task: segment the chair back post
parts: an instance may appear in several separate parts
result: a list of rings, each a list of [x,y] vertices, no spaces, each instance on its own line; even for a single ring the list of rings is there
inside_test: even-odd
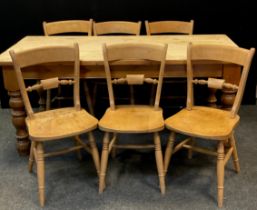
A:
[[[146,35],[150,36],[151,34],[149,26],[149,21],[147,20],[145,20],[145,23]]]
[[[191,25],[191,29],[189,33],[189,35],[192,35],[194,31],[194,20],[190,20]]]
[[[161,62],[160,65],[160,69],[159,73],[158,82],[156,93],[154,106],[157,110],[159,107],[160,100],[162,87],[163,81],[165,67],[166,55],[166,54],[168,46],[166,43],[164,46],[162,57],[160,61]]]
[[[193,79],[193,73],[191,57],[191,49],[192,43],[190,42],[187,47],[187,101],[186,106],[188,110],[191,110],[194,105],[194,100],[193,93],[194,89],[192,81]]]
[[[110,68],[108,60],[107,49],[105,42],[103,45],[103,50],[104,64],[106,76],[108,92],[109,96],[109,101],[111,109],[115,109],[114,93],[113,92],[112,80],[111,75]]]
[[[80,67],[79,49],[78,43],[74,43],[74,52],[75,56],[74,69],[74,82],[75,80],[74,87],[74,105],[77,111],[81,109],[80,98]]]
[[[140,34],[142,22],[140,21],[138,21],[138,26],[136,27],[138,27],[136,35],[139,36]]]
[[[93,19],[89,19],[89,25],[88,36],[92,36],[93,34]]]
[[[242,99],[245,88],[246,83],[247,79],[251,64],[252,60],[253,57],[255,52],[255,48],[251,48],[247,53],[245,60],[245,65],[244,65],[242,70],[241,77],[239,84],[239,86],[231,111],[231,117],[233,118],[237,115],[239,108],[241,104]]]
[[[49,36],[47,29],[47,25],[48,25],[46,21],[43,21],[43,28],[44,34],[45,36]]]

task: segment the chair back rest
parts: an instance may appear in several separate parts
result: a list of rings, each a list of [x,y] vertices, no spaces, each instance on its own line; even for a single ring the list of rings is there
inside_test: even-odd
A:
[[[88,20],[67,20],[61,21],[47,22],[43,22],[43,26],[45,36],[54,35],[68,33],[87,33],[89,37],[90,36],[92,35],[92,31],[93,21],[92,19]]]
[[[165,63],[167,48],[167,44],[133,43],[124,43],[120,44],[115,44],[109,45],[103,44],[103,50],[104,64],[107,82],[109,97],[110,107],[115,110],[115,103],[113,89],[113,84],[121,84],[140,85],[146,82],[147,83],[157,84],[156,94],[155,99],[154,107],[158,109],[160,98],[163,79]],[[133,74],[128,74],[121,78],[114,78],[113,74],[115,65],[143,65],[154,65],[157,67],[158,75],[158,79],[149,78],[145,78],[145,75],[141,74]]]
[[[79,87],[79,79],[80,75],[79,64],[79,48],[76,42],[73,46],[51,46],[36,48],[18,52],[15,52],[12,50],[9,51],[13,63],[18,83],[21,93],[27,114],[30,117],[32,117],[34,113],[28,96],[28,92],[41,89],[45,90],[49,89],[56,88],[60,85],[74,85],[74,105],[76,109],[80,110]],[[65,62],[72,63],[74,71],[74,75],[71,79],[67,80],[61,80],[57,77],[45,79],[36,84],[32,86],[26,87],[25,84],[22,72],[23,71],[25,72],[27,67],[31,67],[36,68],[40,65],[47,64],[55,64],[62,63]],[[45,69],[43,68],[38,68],[38,71]]]
[[[147,35],[161,34],[169,34],[173,33],[180,34],[186,34],[190,35],[193,34],[194,21],[192,19],[190,22],[182,21],[157,21],[151,22],[145,21],[145,22],[146,31]]]
[[[101,35],[116,34],[138,35],[140,35],[141,25],[141,21],[137,22],[123,21],[106,21],[108,22],[103,22],[93,23],[93,31],[95,36]]]
[[[231,116],[232,118],[236,116],[238,112],[242,99],[248,74],[253,56],[255,52],[255,48],[251,48],[250,50],[242,48],[223,45],[215,45],[199,44],[195,44],[189,43],[187,53],[187,76],[188,82],[187,109],[191,110],[194,103],[193,96],[193,84],[206,84],[209,88],[224,89],[222,88],[238,90],[231,110]],[[195,64],[199,63],[199,61],[203,62],[205,61],[210,62],[218,62],[222,64],[232,64],[241,68],[241,77],[238,85],[234,84],[226,83],[226,81],[222,79],[210,78],[207,80],[200,80],[194,79],[193,75]]]

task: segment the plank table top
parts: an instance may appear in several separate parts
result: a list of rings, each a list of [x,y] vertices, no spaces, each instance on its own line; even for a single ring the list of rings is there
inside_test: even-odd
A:
[[[22,39],[12,46],[3,52],[0,56],[0,65],[5,66],[12,65],[11,59],[9,54],[9,50],[12,49],[18,51],[44,46],[65,45],[73,44],[75,42],[79,43],[80,53],[80,57],[81,65],[103,65],[102,44],[107,42],[107,44],[137,42],[164,43],[168,43],[168,49],[166,59],[166,64],[182,64],[186,63],[187,51],[187,44],[190,42],[200,44],[220,44],[232,46],[238,46],[226,35],[222,34],[214,35],[168,35],[146,36],[145,35],[139,36],[27,36]]]

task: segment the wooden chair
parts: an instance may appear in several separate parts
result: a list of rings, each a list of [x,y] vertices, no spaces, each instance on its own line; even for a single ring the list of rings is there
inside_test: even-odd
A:
[[[95,36],[104,35],[140,35],[141,25],[141,21],[136,22],[126,21],[107,21],[103,22],[93,22],[93,32]],[[97,95],[99,87],[103,87],[102,86],[106,87],[106,82],[101,80],[97,81],[95,79],[93,87],[92,102],[92,106],[95,106],[96,100]],[[130,95],[129,99],[132,103],[134,100],[134,90],[132,85],[129,86]],[[103,98],[109,98],[107,97],[103,96],[105,97]],[[129,98],[124,98],[127,99]]]
[[[74,43],[74,46],[59,46],[45,47],[19,52],[10,51],[19,86],[27,114],[26,123],[31,144],[29,163],[29,170],[31,173],[34,160],[37,162],[37,173],[40,205],[44,207],[45,199],[44,191],[45,187],[45,158],[50,156],[62,154],[67,152],[78,151],[78,155],[80,155],[80,149],[84,149],[91,153],[98,174],[99,171],[99,155],[93,135],[91,131],[97,127],[98,120],[81,108],[79,94],[79,76],[80,72],[79,61],[79,52],[78,45]],[[74,85],[74,106],[39,112],[35,113],[33,110],[29,99],[28,92],[40,89],[46,90],[58,87],[60,85]],[[21,70],[26,71],[26,67],[31,67],[36,68],[38,65],[54,63],[59,63],[67,62],[71,64],[71,68],[74,68],[74,77],[68,80],[61,80],[56,77],[54,78],[47,78],[32,86],[26,87],[24,81]],[[52,152],[46,153],[44,152],[43,143],[52,141],[53,140],[60,140],[67,137],[74,137],[75,146]],[[79,134],[88,133],[89,139],[89,145],[85,143],[80,139]]]
[[[165,120],[165,127],[171,131],[166,148],[164,162],[164,169],[166,174],[171,156],[180,149],[185,148],[189,150],[189,157],[192,157],[192,151],[200,152],[205,154],[212,155],[217,157],[217,187],[218,193],[217,198],[219,207],[222,207],[223,203],[224,179],[224,169],[232,154],[236,173],[240,171],[234,131],[239,122],[238,112],[242,98],[252,58],[255,51],[253,48],[249,50],[241,48],[217,45],[196,45],[190,43],[188,46],[187,73],[188,84],[187,107],[176,114],[170,117]],[[198,106],[194,106],[193,89],[194,84],[208,85],[209,88],[222,89],[224,88],[237,90],[236,97],[231,111],[227,111],[209,107]],[[200,61],[228,63],[242,68],[242,73],[239,85],[227,83],[222,79],[210,78],[207,80],[199,80],[194,78],[194,70],[195,64]],[[195,137],[218,142],[217,143],[217,151],[197,146],[192,140]],[[189,136],[186,140],[182,141],[173,148],[175,137],[175,133],[180,133]]]
[[[139,43],[128,43],[124,44],[103,45],[103,49],[104,63],[106,75],[109,97],[110,106],[98,123],[100,130],[105,132],[103,140],[102,155],[99,180],[99,193],[102,193],[105,187],[105,178],[108,161],[108,156],[112,149],[117,148],[134,149],[155,148],[155,155],[159,178],[161,193],[165,194],[165,184],[163,168],[163,159],[159,134],[158,132],[164,128],[164,122],[162,114],[162,110],[159,106],[159,103],[164,72],[165,61],[167,48],[168,45]],[[125,84],[142,85],[144,82],[149,83],[153,83],[158,85],[156,93],[155,102],[154,106],[145,105],[116,105],[115,102],[113,88],[113,84]],[[138,62],[143,62],[147,65],[149,61],[159,65],[155,65],[156,69],[159,73],[158,79],[147,78],[143,75],[137,74],[125,74],[119,78],[115,77],[115,70],[112,68],[121,63],[125,63],[134,65]],[[154,140],[154,144],[143,145],[117,144],[117,134],[128,133],[128,134],[139,133],[153,133]],[[113,133],[113,137],[110,142],[110,133]]]
[[[177,34],[192,35],[193,33],[194,24],[194,20],[188,21],[176,21],[172,20],[162,21],[154,21],[150,22],[146,20],[145,23],[146,32],[148,36],[154,35]],[[162,103],[160,104],[165,104],[166,107],[168,103],[165,101],[170,101],[170,99],[175,99],[181,101],[182,99],[183,103],[183,105],[186,98],[186,79],[185,81],[184,79],[180,80],[176,79],[176,80],[170,78],[166,78],[163,83],[164,89],[162,97]],[[185,87],[185,88],[182,88],[182,92],[180,96],[172,96],[170,95],[170,91],[166,91],[166,89],[175,88],[171,86],[180,87]],[[182,102],[178,104],[174,103],[173,104],[172,102],[173,106],[178,105],[180,106]],[[151,99],[150,103],[153,103],[153,97],[151,97]],[[152,91],[155,92],[153,91],[154,87],[153,85]],[[185,93],[183,96],[184,91]]]
[[[46,36],[62,34],[69,33],[85,33],[89,35],[87,36],[91,36],[92,35],[92,31],[93,21],[92,19],[88,20],[65,20],[63,21],[43,22],[43,27],[44,33]]]
[[[112,34],[116,34],[135,35],[140,35],[141,23],[141,21],[136,22],[124,21],[107,21],[105,22],[97,22],[99,23],[94,22],[93,25],[93,32],[95,36]]]
[[[88,20],[62,20],[64,21],[43,22],[43,28],[45,36],[57,35],[66,34],[86,34],[91,37],[92,33],[93,21],[92,19]],[[58,100],[59,102],[64,99],[66,99],[69,97],[63,97],[61,93],[61,89],[58,89],[58,92],[57,96],[52,99],[51,98],[51,92],[47,90],[46,110],[50,109],[51,105],[51,101]],[[94,110],[92,106],[92,103],[87,84],[85,80],[83,80],[83,85],[89,110],[90,114],[94,114]]]
[[[192,19],[190,22],[184,21],[160,21],[148,22],[146,19],[145,23],[146,31],[147,35],[166,34],[186,34],[190,35],[193,34],[194,21]]]

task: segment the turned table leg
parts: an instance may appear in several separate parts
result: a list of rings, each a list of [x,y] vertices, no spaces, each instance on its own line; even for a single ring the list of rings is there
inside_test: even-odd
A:
[[[12,117],[12,122],[14,126],[16,129],[16,134],[17,141],[16,143],[18,154],[24,156],[29,154],[30,144],[30,142],[28,138],[28,134],[26,128],[25,121],[26,113],[24,109],[24,105],[21,96],[20,91],[9,91],[8,94],[10,97],[9,104],[11,109]]]
[[[209,88],[209,95],[207,101],[208,102],[208,106],[216,108],[217,106],[217,102],[216,93],[217,89],[211,88]]]
[[[221,99],[222,109],[229,110],[232,108],[235,98],[237,91],[235,90],[229,90],[223,89],[222,92]]]
[[[221,108],[225,110],[230,110],[232,108],[235,98],[237,91],[233,90],[224,89],[222,90],[221,99]],[[212,89],[209,89],[209,95],[207,100],[208,104],[208,106],[216,108],[217,106],[217,102],[216,91],[218,90],[210,88]]]
[[[223,77],[227,83],[231,83],[237,85],[239,85],[239,83],[241,76],[241,70],[239,66],[231,64],[229,64],[223,66]],[[221,103],[222,109],[230,110],[232,108],[236,95],[237,91],[229,89],[223,89],[222,92],[221,99]]]

